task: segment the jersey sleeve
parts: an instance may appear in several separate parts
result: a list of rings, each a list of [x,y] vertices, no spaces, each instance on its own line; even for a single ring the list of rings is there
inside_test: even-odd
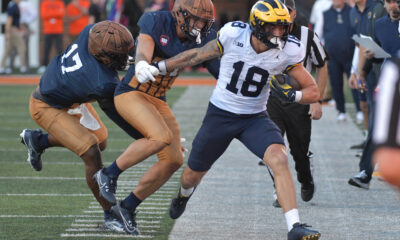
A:
[[[137,25],[138,25],[140,29],[140,33],[151,35],[153,38],[153,29],[155,26],[155,14],[152,12],[147,12],[149,13],[144,13],[140,18]]]
[[[232,47],[232,42],[240,35],[242,31],[248,27],[246,23],[238,21],[234,21],[236,22],[229,22],[224,25],[219,31],[217,34],[217,41],[220,52],[222,55],[231,45]]]
[[[313,37],[311,43],[311,58],[313,65],[314,65],[319,68],[324,66],[325,62],[328,58],[327,52],[326,51],[320,39],[316,33],[314,31],[313,33]]]
[[[285,71],[286,72],[290,71],[291,69],[300,64],[304,61],[306,52],[305,46],[295,37],[290,35],[287,41],[283,50],[286,54],[287,56],[285,66],[286,66]]]
[[[398,90],[400,86],[400,62],[398,59],[396,62],[390,61],[384,64],[380,78],[378,87],[376,107],[373,135],[373,142],[376,147],[383,146],[400,148],[400,120],[399,116],[400,112],[400,94]]]

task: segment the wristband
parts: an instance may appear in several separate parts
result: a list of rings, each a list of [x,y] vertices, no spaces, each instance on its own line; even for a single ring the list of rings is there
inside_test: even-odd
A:
[[[163,72],[167,72],[166,62],[167,61],[163,60],[158,62],[158,66],[157,66],[160,71],[160,72],[165,73]]]
[[[302,91],[296,91],[295,98],[294,102],[300,102],[302,98]]]

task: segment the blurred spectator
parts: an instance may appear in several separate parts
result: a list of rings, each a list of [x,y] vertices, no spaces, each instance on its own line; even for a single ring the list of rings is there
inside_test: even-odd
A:
[[[373,126],[372,117],[373,111],[373,95],[377,82],[375,74],[371,71],[366,78],[367,89],[364,83],[359,84],[358,81],[362,71],[362,66],[364,65],[366,57],[362,54],[363,50],[362,46],[359,46],[359,54],[356,49],[353,56],[353,63],[352,74],[349,80],[349,84],[351,88],[356,88],[366,92],[365,93],[367,102],[368,116],[364,115],[364,118],[368,118],[368,131],[367,138],[365,142],[362,155],[359,164],[359,173],[349,179],[348,183],[353,186],[359,187],[365,189],[369,189],[369,184],[372,178],[373,169],[372,165],[371,130]],[[369,35],[370,22],[376,2],[372,0],[355,0],[355,5],[351,10],[350,15],[350,19],[352,26],[352,28],[355,34]],[[359,59],[357,60],[357,55]]]
[[[311,12],[310,21],[308,21],[312,24],[314,32],[319,36],[322,36],[323,26],[322,22],[323,16],[323,12],[327,10],[331,7],[332,3],[332,0],[316,0],[316,1],[313,6]]]
[[[385,7],[387,14],[381,18],[377,20],[374,24],[373,31],[373,39],[388,53],[392,56],[396,56],[396,55],[400,48],[399,27],[400,11],[398,3],[396,0],[385,0]],[[367,56],[365,57],[370,58],[374,57],[374,54],[367,49],[366,50]]]
[[[102,0],[91,0],[90,6],[89,9],[89,24],[93,24],[99,22],[103,20],[105,20],[105,15],[103,9],[103,4]],[[133,1],[135,0],[127,0],[124,2],[128,2]]]
[[[147,5],[144,11],[144,12],[155,11],[169,11],[170,9],[169,2],[166,0],[151,0]]]
[[[347,77],[350,77],[350,73],[354,48],[354,41],[351,39],[352,33],[349,14],[351,9],[349,5],[343,0],[332,0],[332,7],[323,13],[323,37],[325,41],[325,46],[331,60],[328,63],[328,69],[330,81],[332,87],[332,91],[336,104],[336,108],[338,112],[338,120],[343,122],[347,117],[345,107],[345,102],[343,86],[343,74],[346,73]],[[362,123],[363,119],[363,113],[361,112],[357,90],[352,89],[352,93],[357,112],[357,123]]]
[[[127,27],[130,31],[135,40],[139,32],[139,28],[137,25],[137,23],[143,12],[140,6],[137,2],[136,0],[126,0],[124,1],[123,10],[123,14],[128,17],[128,23]]]
[[[49,62],[50,53],[52,48],[53,43],[55,46],[57,55],[62,53],[63,49],[63,37],[64,27],[65,5],[62,0],[42,0],[40,7],[40,16],[42,21],[43,27],[43,35],[44,39],[43,46],[43,54],[42,59],[41,66],[38,70],[39,75],[44,73]]]
[[[320,38],[322,42],[324,44],[324,40],[322,36],[323,26],[323,12],[327,10],[331,7],[332,3],[332,0],[316,0],[312,8],[309,22],[310,22],[314,31]],[[332,98],[332,93],[331,86],[330,84],[326,84],[326,88],[324,94],[325,95],[320,97],[323,99],[323,102],[330,102],[328,103],[334,106],[335,102]]]
[[[21,16],[20,21],[20,25],[22,32],[24,41],[26,48],[26,55],[25,53],[26,65],[28,70],[30,69],[29,58],[29,42],[30,36],[33,32],[30,29],[30,28],[29,24],[33,22],[37,19],[38,13],[36,7],[28,0],[23,0],[19,3],[19,7]],[[14,69],[14,62],[15,58],[17,55],[17,51],[14,47],[10,55],[10,67]]]
[[[14,47],[16,48],[20,59],[20,72],[25,74],[27,70],[26,63],[26,46],[23,39],[22,35],[22,31],[20,27],[20,11],[18,6],[21,0],[13,0],[8,4],[7,11],[7,18],[5,28],[5,42],[6,44],[0,66],[0,74],[5,74],[6,61],[10,54],[10,53]],[[11,73],[10,71],[6,73]]]
[[[72,0],[67,6],[67,15],[69,23],[69,35],[70,39],[69,40],[70,42],[74,42],[77,38],[79,34],[83,29],[89,22],[89,16],[88,12],[90,5],[90,1],[86,0]]]

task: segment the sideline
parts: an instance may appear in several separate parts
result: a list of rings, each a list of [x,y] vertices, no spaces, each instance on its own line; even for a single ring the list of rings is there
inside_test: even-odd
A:
[[[0,79],[0,85],[35,85],[39,84],[40,76],[32,75],[13,75],[11,76],[1,76]],[[174,86],[188,86],[192,85],[203,86],[211,86],[216,85],[216,81],[214,78],[210,77],[180,77],[174,81],[173,87]]]

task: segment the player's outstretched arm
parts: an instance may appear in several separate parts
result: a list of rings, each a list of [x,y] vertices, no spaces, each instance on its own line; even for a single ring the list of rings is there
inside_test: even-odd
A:
[[[196,48],[185,51],[173,57],[166,60],[166,70],[170,71],[176,68],[180,68],[180,69],[184,68],[188,66],[193,66],[214,58],[219,57],[222,55],[219,49],[216,39],[209,42],[201,48]]]
[[[301,87],[302,96],[300,100],[300,103],[304,104],[308,104],[317,102],[320,98],[318,87],[314,79],[310,74],[304,67],[302,64],[300,64],[288,71],[288,75],[293,78],[298,82]]]

